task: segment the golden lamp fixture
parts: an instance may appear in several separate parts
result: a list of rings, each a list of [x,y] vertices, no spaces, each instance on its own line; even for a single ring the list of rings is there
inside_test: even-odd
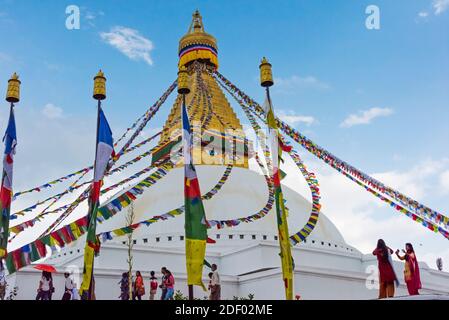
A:
[[[6,96],[6,101],[10,102],[11,103],[15,103],[19,102],[20,98],[20,86],[21,82],[18,78],[20,77],[15,73],[14,73],[9,80],[8,83],[7,91]]]
[[[93,98],[97,100],[104,100],[106,97],[106,79],[104,76],[104,74],[101,69],[100,69],[96,76],[94,77],[94,81]]]

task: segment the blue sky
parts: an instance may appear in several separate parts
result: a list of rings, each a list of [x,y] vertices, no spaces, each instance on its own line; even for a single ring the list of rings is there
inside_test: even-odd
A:
[[[449,150],[447,142],[449,137],[449,0],[345,1],[268,1],[24,1],[0,0],[0,90],[6,90],[6,82],[12,72],[17,71],[22,79],[22,99],[17,109],[17,122],[19,142],[15,182],[18,189],[29,187],[92,163],[94,145],[95,103],[91,98],[92,78],[100,67],[107,76],[108,95],[104,109],[117,136],[155,101],[176,77],[178,40],[186,32],[194,9],[200,9],[206,29],[218,39],[220,71],[251,96],[262,103],[263,91],[258,84],[258,64],[262,56],[267,56],[272,64],[276,83],[272,90],[276,111],[297,128],[324,147],[367,173],[374,174],[435,209],[449,213]],[[365,250],[377,235],[373,233],[371,238],[351,233],[346,222],[367,214],[375,225],[377,218],[387,225],[396,213],[384,207],[371,204],[351,192],[332,196],[330,190],[323,201],[328,201],[329,214],[354,246],[361,242]],[[422,253],[433,264],[434,255],[443,255],[449,265],[449,252],[446,239],[425,232],[417,236],[422,243]],[[110,42],[119,30],[130,30],[143,48],[144,56],[122,51]],[[81,30],[69,30],[65,28],[66,7],[72,4],[81,7]],[[365,8],[372,3],[380,8],[380,30],[368,30],[365,26]],[[324,170],[321,183],[349,184],[333,181],[333,173],[326,171],[310,157],[313,169]],[[162,126],[170,107],[169,103],[151,125],[155,128]],[[384,236],[398,246],[404,242],[393,229]],[[6,126],[6,104],[0,115],[0,128]],[[355,205],[345,207],[349,201]]]

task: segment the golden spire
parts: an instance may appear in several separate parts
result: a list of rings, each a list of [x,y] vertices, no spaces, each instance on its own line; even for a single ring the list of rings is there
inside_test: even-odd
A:
[[[245,133],[237,115],[228,101],[220,86],[209,73],[206,66],[199,64],[196,70],[186,72],[187,67],[181,66],[178,78],[178,90],[184,87],[182,78],[186,75],[187,85],[190,92],[185,94],[186,103],[189,113],[189,118],[194,136],[199,138],[201,133],[202,141],[207,141],[207,146],[202,144],[194,144],[192,151],[192,159],[195,165],[223,165],[232,164],[237,167],[248,168],[248,150],[244,143]],[[170,148],[176,144],[182,133],[181,110],[183,97],[181,92],[175,101],[162,130],[160,145],[153,153],[152,163],[156,163],[168,155]],[[235,153],[231,153],[233,145]]]
[[[202,18],[198,9],[192,14],[192,22],[189,28],[188,33],[195,32],[204,32],[204,27],[202,22]],[[193,28],[192,30],[192,26],[193,24]]]
[[[8,84],[6,96],[6,101],[13,103],[19,102],[20,98],[20,86],[21,82],[19,79],[18,81],[19,77],[14,71],[14,73],[8,81]]]
[[[214,37],[204,32],[203,22],[200,14],[197,10],[192,16],[192,21],[187,34],[180,41],[180,56],[178,78],[178,95],[164,125],[158,147],[154,150],[151,163],[156,165],[169,157],[171,148],[175,147],[182,135],[181,107],[184,99],[189,112],[189,118],[194,137],[208,143],[195,143],[192,149],[192,160],[195,165],[225,165],[232,164],[237,167],[248,168],[248,153],[251,147],[247,145],[243,128],[236,114],[232,108],[220,86],[210,73],[210,69],[218,66],[216,55],[216,41]]]
[[[179,44],[179,66],[186,66],[193,61],[198,60],[213,66],[214,68],[218,68],[217,50],[217,41],[213,36],[205,32],[201,15],[197,9],[192,15],[192,21],[189,27],[187,34],[182,37]]]

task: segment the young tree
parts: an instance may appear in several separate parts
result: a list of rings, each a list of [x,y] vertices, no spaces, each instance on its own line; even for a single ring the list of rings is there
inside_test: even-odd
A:
[[[127,261],[128,265],[128,272],[129,294],[129,300],[132,300],[133,296],[132,274],[133,260],[132,250],[133,248],[133,232],[132,232],[127,235],[128,257]],[[128,214],[126,218],[126,222],[128,226],[132,226],[134,219],[135,216],[133,203],[131,203],[129,208],[128,210]]]

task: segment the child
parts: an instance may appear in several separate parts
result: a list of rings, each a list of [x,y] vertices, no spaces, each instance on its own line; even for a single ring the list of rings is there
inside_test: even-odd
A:
[[[155,278],[155,273],[156,272],[152,271],[150,273],[150,294],[149,298],[150,300],[154,300],[155,295],[157,291],[158,286],[158,282],[156,276]]]
[[[212,300],[212,288],[213,288],[212,284],[212,280],[213,272],[210,272],[208,275],[210,280],[209,281],[208,290],[210,291],[209,300]]]

